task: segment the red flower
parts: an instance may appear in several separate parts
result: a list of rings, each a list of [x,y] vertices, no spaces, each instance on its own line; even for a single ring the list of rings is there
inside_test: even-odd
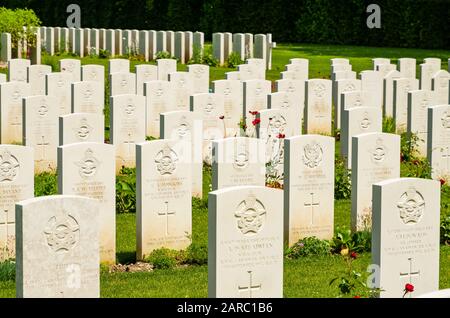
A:
[[[223,115],[218,118],[222,120],[224,119],[224,115]]]
[[[352,298],[361,298],[361,296],[357,295],[356,295]]]
[[[407,283],[405,286],[405,293],[412,292],[414,292],[414,286],[411,284]]]
[[[359,255],[355,252],[351,252],[350,256],[352,259],[356,259],[358,256]]]
[[[446,180],[442,178],[439,180],[441,185],[442,186],[446,184]]]
[[[252,123],[255,127],[257,125],[262,121],[260,119],[254,119],[252,122]]]
[[[285,138],[285,134],[279,133],[277,136],[277,138]]]
[[[260,112],[256,111],[249,111],[250,114],[254,116],[255,116]]]

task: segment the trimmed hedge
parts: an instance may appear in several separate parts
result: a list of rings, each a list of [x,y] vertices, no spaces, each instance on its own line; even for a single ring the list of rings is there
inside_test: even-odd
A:
[[[450,49],[450,30],[448,22],[450,15],[450,0],[268,0],[140,0],[136,1],[126,0],[76,0],[81,8],[82,27],[102,27],[107,28],[204,31],[207,39],[211,39],[211,32],[233,32],[272,33],[274,41],[283,42],[361,45],[376,46],[435,48]],[[34,9],[45,25],[52,26],[65,26],[68,13],[65,8],[74,0],[46,0],[45,4],[40,0],[2,0],[4,7],[26,7]],[[366,22],[368,15],[365,8],[372,3],[377,3],[381,8],[381,29],[367,29]]]

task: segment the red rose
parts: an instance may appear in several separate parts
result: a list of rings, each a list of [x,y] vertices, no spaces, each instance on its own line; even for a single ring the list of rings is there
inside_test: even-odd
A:
[[[224,119],[224,115],[223,115],[218,118],[222,120]]]
[[[277,136],[277,138],[285,138],[285,134],[279,133]]]
[[[359,255],[355,252],[351,252],[350,256],[352,259],[356,259],[358,256]]]
[[[258,114],[260,112],[256,111],[249,111],[250,114],[254,116]]]
[[[405,286],[405,290],[406,294],[408,292],[413,292],[414,290],[414,286],[411,284],[407,283]]]
[[[257,125],[262,121],[260,119],[254,119],[252,122],[252,123],[255,127]]]
[[[356,295],[352,298],[361,298],[361,296],[357,295]]]
[[[442,186],[446,184],[446,180],[442,178],[439,180],[441,185]]]

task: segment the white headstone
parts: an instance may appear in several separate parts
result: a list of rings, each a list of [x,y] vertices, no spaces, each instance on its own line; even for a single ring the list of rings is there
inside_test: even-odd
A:
[[[176,60],[172,59],[159,59],[155,62],[157,62],[158,72],[158,80],[163,80],[167,81],[168,80],[168,76],[169,74],[177,71],[177,64]]]
[[[233,35],[233,51],[237,53],[242,61],[246,60],[245,59],[245,35],[242,33],[236,33],[234,34]]]
[[[144,56],[144,59],[147,63],[150,59],[150,52],[149,35],[149,31],[143,30],[144,31],[139,31],[139,54]]]
[[[116,55],[115,46],[116,48],[115,41],[115,30],[109,29],[107,30],[106,31],[106,44],[105,42],[106,47],[105,48],[107,52],[111,54],[111,56],[115,56]]]
[[[25,82],[7,82],[0,84],[0,120],[1,118],[0,127],[0,138],[1,144],[21,144],[23,135],[22,114],[22,98],[30,95],[30,85]]]
[[[305,106],[305,82],[300,80],[299,80],[280,79],[282,80],[276,80],[275,83],[275,87],[277,92],[288,92],[295,95],[295,98],[300,106],[300,113],[302,114],[302,118],[303,118]]]
[[[209,65],[193,64],[192,65],[188,65],[188,72],[192,74],[193,88],[193,94],[202,93],[208,93],[209,91]]]
[[[272,93],[268,95],[268,109],[282,109],[286,111],[291,114],[287,116],[291,118],[289,119],[293,125],[293,130],[292,134],[297,135],[301,134],[302,130],[303,114],[303,108],[298,99],[295,93],[291,93],[287,91],[283,92],[278,92]]]
[[[334,157],[335,145],[334,138],[320,135],[304,135],[285,139],[285,156],[284,177],[284,205],[285,241],[290,247],[302,238],[315,236],[320,239],[332,239],[334,230]]]
[[[80,113],[78,112],[103,114],[104,106],[104,91],[102,86],[100,82],[92,81],[85,81],[81,82],[75,82],[71,84],[72,107],[71,108],[73,113]]]
[[[104,116],[100,114],[90,113],[74,113],[72,114],[64,115],[59,117],[59,146],[73,143],[86,142],[104,143]]]
[[[233,137],[213,141],[212,148],[213,146],[212,185],[212,191],[228,187],[249,185],[258,186],[265,186],[265,143],[260,139],[244,137]]]
[[[127,59],[109,59],[108,64],[108,70],[109,74],[116,73],[129,73],[130,71],[130,61]]]
[[[431,90],[432,88],[432,78],[434,74],[440,70],[440,64],[437,66],[431,63],[427,63],[423,64],[420,64],[420,83],[419,85],[420,89],[427,90]]]
[[[165,31],[157,31],[156,36],[157,42],[157,46],[155,54],[159,52],[167,52],[167,36]]]
[[[125,94],[124,95],[110,96],[110,143],[116,146],[116,171],[120,171],[122,167],[134,167],[136,155],[135,156],[136,143],[144,142],[146,138],[145,133],[145,98],[139,95]]]
[[[140,95],[144,95],[144,83],[146,82],[153,81],[157,80],[158,70],[156,66],[152,65],[147,65],[143,64],[141,65],[136,65],[135,69],[136,75],[136,94]]]
[[[179,148],[181,153],[189,152],[191,153],[192,181],[192,196],[202,198],[202,186],[203,174],[202,170],[203,162],[202,152],[203,144],[203,128],[202,121],[197,115],[190,111],[171,111],[160,114],[160,135],[161,139],[169,139],[178,141],[177,145]]]
[[[11,59],[7,61],[8,63],[8,81],[11,82],[15,81],[18,82],[27,82],[27,69],[31,64],[30,60],[17,58],[19,59]]]
[[[406,132],[407,128],[408,110],[408,92],[413,90],[417,90],[419,85],[418,80],[414,78],[402,78],[398,79],[394,79],[394,85],[393,110],[396,132],[400,133],[402,132]]]
[[[311,134],[322,134],[331,135],[332,93],[332,84],[331,80],[321,79],[311,79],[306,81],[305,92],[305,115],[304,120],[306,133]]]
[[[63,73],[68,73],[72,76],[71,82],[77,82],[81,80],[81,64],[80,60],[74,59],[63,59],[59,61],[60,72]]]
[[[88,65],[83,65],[81,68],[81,80],[84,81],[92,81],[100,83],[101,87],[102,87],[101,91],[105,92],[105,70],[103,65],[95,65],[92,64]]]
[[[115,194],[115,151],[114,146],[102,143],[88,142],[83,142],[65,145],[58,147],[58,190],[60,194],[76,195],[83,196],[98,200],[99,204],[100,242],[100,262],[105,263],[115,263],[116,259],[115,251],[116,225],[115,219],[116,215]]]
[[[441,70],[437,72],[432,76],[432,90],[435,92],[436,96],[436,102],[439,104],[445,104],[450,103],[449,85],[450,77],[450,73],[444,70]]]
[[[100,224],[98,203],[94,200],[77,196],[61,195],[41,197],[22,201],[16,204],[17,227],[16,286],[16,297],[24,298],[100,298],[100,284],[99,251]]]
[[[376,287],[381,288],[380,297],[384,298],[399,297],[414,297],[421,294],[437,290],[439,286],[439,247],[440,185],[437,181],[415,178],[388,179],[373,185],[372,256],[372,263],[379,266],[377,283]],[[414,291],[405,295],[405,284],[410,284],[414,285]]]
[[[351,184],[352,188],[351,193],[351,228],[353,232],[358,231],[371,231],[372,227],[372,184],[385,180],[400,177],[400,136],[395,134],[390,134],[378,132],[372,133],[365,133],[353,136],[352,141],[352,163]]]
[[[376,70],[380,72],[383,78],[390,72],[395,71],[397,69],[395,64],[380,64],[382,65],[377,65]]]
[[[408,78],[416,78],[416,59],[410,58],[401,58],[399,59],[398,60],[398,70],[401,74],[401,77]]]
[[[240,132],[239,124],[243,113],[242,104],[242,85],[240,81],[236,80],[217,80],[212,82],[213,86],[213,91],[214,93],[222,95],[224,99],[224,118],[226,129],[226,136],[239,136]]]
[[[56,103],[56,97],[49,95],[37,95],[23,98],[23,145],[34,148],[34,165],[36,173],[47,172],[55,172],[57,163],[56,148],[58,145],[58,120],[59,110]]]
[[[372,60],[373,66],[373,70],[377,71],[378,66],[383,65],[389,65],[390,63],[390,59],[386,58],[375,58],[373,59]]]
[[[136,75],[133,73],[113,73],[109,75],[110,92],[110,96],[120,95],[127,94],[136,94]]]
[[[15,203],[22,200],[34,197],[34,172],[33,149],[29,147],[14,145],[1,144],[0,147],[0,164],[2,167],[2,174],[0,178],[0,205],[1,209],[0,214],[0,262],[9,258],[15,258]]]
[[[427,158],[431,168],[431,175],[433,179],[438,180],[443,179],[448,183],[450,183],[450,105],[440,105],[436,106],[432,106],[428,108],[428,125],[427,129],[428,133],[427,138]]]
[[[334,119],[335,121],[335,129],[341,129],[341,115],[342,117],[341,110],[341,94],[343,93],[350,92],[361,91],[361,80],[353,79],[341,79],[334,82],[335,91],[333,95],[333,103],[335,107]]]
[[[212,298],[279,298],[283,296],[283,226],[282,209],[283,199],[281,190],[254,186],[242,186],[227,188],[210,192],[208,202],[208,296]]]
[[[137,178],[136,186],[137,216],[137,259],[143,259],[154,250],[162,247],[181,250],[189,246],[191,242],[192,224],[191,169],[190,164],[191,158],[189,153],[180,153],[176,141],[166,140],[154,140],[154,141],[137,144],[136,148],[137,166],[136,172]]]
[[[219,65],[223,65],[225,61],[224,52],[224,34],[222,33],[214,33],[212,36],[213,56],[218,60],[219,64]]]
[[[259,111],[267,108],[267,97],[271,92],[271,81],[265,80],[248,80],[243,82],[243,116],[247,118],[247,127],[249,127],[251,123],[252,118],[247,114],[251,111]]]
[[[44,75],[46,76],[46,95],[51,95],[55,97],[59,112],[59,115],[63,115],[71,113],[71,89],[72,75],[69,73],[55,72]]]
[[[30,85],[31,92],[29,93],[32,95],[44,95],[45,93],[45,75],[50,73],[53,71],[52,70],[51,66],[45,65],[32,65],[28,67],[27,72],[27,81]]]
[[[178,59],[181,64],[185,64],[186,60],[186,56],[185,55],[186,50],[185,45],[186,45],[185,41],[186,37],[184,32],[180,31],[179,31],[175,33],[175,39],[174,44],[175,42],[174,56]]]
[[[173,93],[173,83],[167,81],[157,80],[155,81],[144,82],[144,91],[146,102],[146,136],[159,137],[160,129],[160,113],[176,110],[174,94]]]
[[[394,96],[394,82],[393,84],[394,79],[396,79],[401,78],[401,74],[399,71],[393,70],[386,74],[383,79],[383,112],[384,116],[393,118],[394,116],[393,104],[394,104],[393,98]]]
[[[188,72],[175,72],[169,73],[168,77],[170,82],[172,82],[172,90],[173,88],[172,94],[174,95],[175,101],[176,110],[189,110],[190,97],[193,93],[193,75]]]
[[[377,108],[382,109],[383,99],[383,81],[382,74],[377,71],[363,71],[360,73],[361,79],[361,89],[368,92],[372,101],[373,106]]]

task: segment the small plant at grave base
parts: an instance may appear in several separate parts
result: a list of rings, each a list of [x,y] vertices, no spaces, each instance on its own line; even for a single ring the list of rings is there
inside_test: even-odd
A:
[[[165,51],[160,51],[156,53],[156,60],[161,59],[171,59],[173,58],[170,54],[169,52]]]
[[[337,155],[335,157],[335,186],[334,193],[335,199],[351,199],[351,172],[346,168],[345,161]]]
[[[147,262],[151,263],[154,267],[156,269],[169,269],[174,268],[177,264],[177,257],[178,259],[180,253],[177,251],[165,248],[161,248],[153,251],[151,253],[146,259]]]
[[[325,240],[321,240],[315,237],[307,237],[302,239],[301,239],[296,243],[287,249],[285,253],[287,258],[293,259],[297,259],[301,257],[310,256],[314,255],[315,256],[325,256],[331,254],[331,246],[329,241]]]
[[[212,47],[205,47],[203,54],[203,64],[210,65],[208,66],[214,67],[218,66],[219,62],[214,56],[212,51]]]
[[[387,133],[395,133],[395,122],[393,118],[391,117],[383,117],[382,130],[382,132]]]
[[[379,289],[372,289],[368,287],[364,281],[361,273],[353,269],[353,262],[360,256],[354,251],[350,251],[346,254],[342,254],[342,258],[346,265],[346,269],[344,273],[340,276],[334,278],[330,281],[329,286],[336,284],[338,289],[340,293],[340,297],[345,296],[351,296],[352,293],[354,298],[361,298],[361,295],[367,297],[375,297],[379,291]],[[363,291],[356,294],[356,293],[359,288],[363,288]]]
[[[16,272],[15,269],[15,261],[11,259],[7,259],[9,260],[0,261],[0,281],[14,281]]]
[[[158,140],[159,138],[152,136],[146,136],[146,141],[149,141]]]
[[[136,173],[135,169],[122,167],[119,174],[116,178],[116,213],[136,213]]]
[[[419,138],[416,134],[407,132],[403,132],[401,135],[401,162],[409,162],[415,159],[417,159],[417,151],[418,143],[420,139]]]
[[[231,52],[231,53],[228,57],[225,64],[227,68],[235,68],[239,65],[244,63],[241,58],[239,54],[236,52]]]
[[[203,51],[201,47],[197,45],[194,45],[193,48],[193,53],[192,58],[186,63],[189,64],[203,64]]]
[[[203,265],[207,264],[208,260],[208,249],[207,245],[204,245],[196,243],[191,243],[186,250],[185,255],[185,262],[186,264],[195,265]]]
[[[450,216],[446,216],[441,220],[440,229],[440,239],[441,243],[446,245],[450,245]]]
[[[111,53],[108,50],[104,49],[100,49],[99,52],[99,58],[104,59],[109,59],[111,57]]]
[[[358,253],[371,251],[371,232],[367,231],[358,231],[353,233],[349,230],[342,230],[338,227],[336,230],[336,233],[331,242],[332,251],[337,254],[346,255],[351,251],[358,252]]]
[[[56,173],[44,172],[43,173],[37,174],[35,175],[34,180],[35,187],[34,188],[34,193],[35,197],[51,195],[54,195],[58,193],[57,188],[57,177]]]

